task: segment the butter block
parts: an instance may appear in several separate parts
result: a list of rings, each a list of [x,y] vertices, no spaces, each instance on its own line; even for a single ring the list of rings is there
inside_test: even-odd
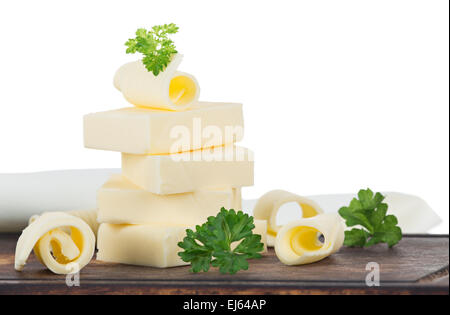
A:
[[[115,174],[99,189],[97,196],[98,210],[98,215],[97,220],[101,223],[126,224],[170,224],[193,225],[200,224],[206,221],[207,217],[216,215],[223,206],[228,209],[232,208],[236,210],[241,210],[241,193],[240,188],[228,188],[204,189],[193,192],[169,195],[159,195],[148,192],[140,188],[127,180],[123,176]]]
[[[97,246],[98,248],[97,259],[101,261],[137,265],[156,267],[160,268],[187,265],[177,254],[180,249],[176,244],[184,238],[186,228],[182,226],[153,225],[122,225],[108,224],[102,223],[98,232]]]
[[[145,190],[157,194],[172,194],[190,192],[204,188],[219,187],[235,187],[252,186],[254,182],[254,171],[253,152],[245,148],[231,145],[227,146],[168,155],[142,155],[122,154],[122,175],[130,181]]]
[[[86,148],[115,151],[132,154],[163,154],[183,152],[235,143],[243,139],[243,121],[242,104],[234,103],[223,103],[199,102],[189,110],[183,111],[172,111],[134,107],[89,114],[84,116],[84,143]]]
[[[182,249],[177,245],[186,235],[186,228],[194,229],[194,226],[149,224],[145,225],[121,225],[102,223],[98,231],[97,247],[98,247],[97,259],[101,261],[163,268],[187,265],[189,264],[182,261],[178,254]],[[266,220],[255,220],[255,226],[254,233],[261,234],[264,245],[264,252],[267,252],[266,235]]]

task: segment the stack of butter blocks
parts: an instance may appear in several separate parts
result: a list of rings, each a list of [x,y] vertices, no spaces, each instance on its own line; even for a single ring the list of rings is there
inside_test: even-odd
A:
[[[89,148],[122,152],[122,174],[113,175],[98,191],[98,220],[100,224],[97,242],[98,251],[97,259],[110,262],[159,267],[168,267],[186,265],[177,254],[180,250],[178,244],[186,234],[186,229],[205,223],[208,217],[217,215],[221,208],[241,210],[241,187],[253,185],[254,177],[253,153],[247,149],[234,144],[243,138],[243,116],[241,104],[199,102],[187,111],[169,111],[135,107],[90,114],[84,116],[84,143]],[[265,235],[266,221],[257,221],[254,233]]]

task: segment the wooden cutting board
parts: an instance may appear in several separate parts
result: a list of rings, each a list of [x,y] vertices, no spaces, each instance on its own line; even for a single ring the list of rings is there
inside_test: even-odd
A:
[[[272,250],[261,259],[251,261],[249,270],[233,275],[221,275],[216,269],[207,273],[193,274],[188,271],[189,267],[181,267],[162,269],[99,262],[94,260],[80,272],[80,286],[66,287],[65,276],[53,274],[40,264],[32,254],[23,272],[14,271],[14,253],[18,234],[0,234],[0,294],[449,294],[449,235],[408,235],[394,248],[388,249],[386,245],[378,245],[368,249],[344,248],[338,253],[320,262],[303,266],[286,266],[280,263]],[[368,287],[365,280],[368,273],[365,266],[370,262],[378,263],[380,270],[380,287]]]

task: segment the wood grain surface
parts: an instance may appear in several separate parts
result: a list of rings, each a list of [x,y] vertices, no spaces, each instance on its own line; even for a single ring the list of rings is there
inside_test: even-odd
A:
[[[14,271],[14,257],[15,245],[18,238],[18,234],[0,234],[0,294],[448,294],[449,282],[448,274],[449,254],[449,235],[432,236],[420,235],[406,235],[399,245],[391,249],[384,245],[378,245],[368,249],[344,248],[336,254],[317,263],[303,266],[284,266],[277,258],[272,250],[261,259],[252,261],[249,270],[233,275],[223,275],[214,269],[207,273],[192,274],[188,271],[189,267],[180,267],[164,269],[105,263],[94,260],[82,270],[80,276],[80,286],[67,287],[64,276],[53,274],[40,264],[32,254],[24,270],[20,272]],[[364,281],[368,273],[365,266],[370,262],[377,262],[380,267],[380,287],[368,287]]]

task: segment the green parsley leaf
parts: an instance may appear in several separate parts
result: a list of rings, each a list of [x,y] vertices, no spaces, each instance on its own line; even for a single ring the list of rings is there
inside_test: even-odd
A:
[[[393,215],[387,215],[388,205],[382,201],[386,198],[380,193],[375,194],[369,189],[365,190],[359,190],[358,197],[353,199],[348,207],[342,207],[339,211],[340,216],[345,219],[347,227],[358,226],[362,226],[361,230],[356,228],[345,232],[345,238],[344,245],[358,247],[368,247],[380,243],[387,243],[389,247],[396,245],[402,238],[402,233],[401,228],[397,226],[398,222],[397,218]]]
[[[127,46],[126,53],[131,54],[138,52],[144,55],[142,61],[147,70],[156,76],[165,69],[171,60],[172,56],[177,53],[177,51],[173,41],[167,37],[168,35],[177,33],[179,28],[175,24],[171,23],[172,24],[157,25],[152,27],[151,31],[141,28],[136,31],[136,37],[128,40],[125,44]]]
[[[367,240],[367,239],[370,235],[371,234],[362,229],[353,229],[345,232],[345,238],[344,245],[349,246],[362,247],[366,244]]]
[[[247,270],[249,266],[247,259],[261,258],[260,252],[265,248],[261,240],[261,235],[253,234],[253,230],[255,227],[253,217],[243,213],[242,211],[227,210],[223,207],[216,217],[208,217],[207,222],[200,226],[197,224],[195,232],[190,229],[186,230],[187,236],[177,245],[185,251],[177,253],[183,261],[191,263],[191,271],[195,273],[202,271],[207,272],[210,268],[210,266],[217,267],[221,273],[225,273],[234,274],[240,270]]]

